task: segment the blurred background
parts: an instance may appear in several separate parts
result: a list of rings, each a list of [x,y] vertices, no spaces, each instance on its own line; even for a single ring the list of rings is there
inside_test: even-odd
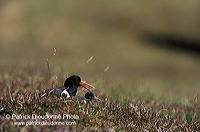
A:
[[[47,57],[50,68],[50,72],[54,75],[58,76],[59,84],[62,83],[67,73],[70,75],[76,74],[81,76],[85,80],[91,83],[97,87],[99,92],[115,98],[129,99],[144,98],[149,98],[158,99],[162,98],[171,99],[183,99],[196,97],[200,92],[200,37],[200,0],[183,1],[177,0],[170,1],[158,0],[151,1],[139,0],[132,1],[128,0],[95,1],[90,0],[80,1],[64,1],[44,0],[42,1],[0,1],[0,71],[2,75],[9,74],[10,76],[29,77],[35,76],[44,77],[48,74],[47,61]],[[53,48],[56,48],[56,56],[53,55]]]

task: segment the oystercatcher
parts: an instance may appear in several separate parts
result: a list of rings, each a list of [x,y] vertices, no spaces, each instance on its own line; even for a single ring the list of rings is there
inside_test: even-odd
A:
[[[95,100],[102,101],[100,99],[95,96],[93,92],[90,91],[85,93],[85,97],[81,96],[75,96],[71,97],[72,100],[83,101],[84,103],[91,102],[93,101],[91,100]]]
[[[89,92],[85,93],[85,99],[87,99],[91,101],[94,100],[96,100],[100,101],[100,99],[95,96],[94,93],[93,94],[90,90]]]
[[[76,96],[77,90],[79,86],[81,86],[90,91],[91,91],[90,89],[85,86],[88,86],[92,88],[94,88],[93,86],[85,82],[81,81],[81,78],[79,76],[75,75],[74,75],[70,77],[65,80],[64,85],[64,86],[53,89],[44,90],[44,91],[40,93],[43,96],[51,94],[53,94],[59,97],[64,97],[68,98],[74,96]]]

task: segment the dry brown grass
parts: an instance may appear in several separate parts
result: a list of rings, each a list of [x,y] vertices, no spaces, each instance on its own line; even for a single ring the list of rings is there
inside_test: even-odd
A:
[[[15,119],[11,119],[9,120],[2,116],[1,117],[1,131],[21,131],[19,130],[27,131],[25,130],[34,131],[44,131],[48,130],[59,131],[69,130],[80,131],[113,131],[111,130],[117,131],[121,130],[122,131],[179,131],[200,131],[200,118],[199,112],[200,104],[198,99],[194,100],[191,106],[186,106],[179,104],[170,104],[163,101],[157,102],[145,102],[137,101],[127,102],[122,104],[118,102],[108,98],[103,95],[98,96],[103,101],[99,102],[94,101],[88,104],[83,104],[85,103],[75,101],[71,101],[61,98],[53,97],[55,96],[39,97],[35,90],[35,89],[40,90],[44,87],[52,85],[53,81],[44,80],[30,79],[21,79],[19,78],[12,80],[10,85],[11,89],[11,94],[10,96],[7,89],[5,90],[1,87],[2,93],[1,91],[0,107],[5,107],[8,113],[12,113],[18,115],[30,115],[34,114],[41,115],[45,115],[47,112],[54,115],[63,114],[78,115],[80,118],[76,121],[76,125],[68,126],[70,125],[58,125],[54,126],[48,125],[44,126],[38,125],[32,125],[28,126],[22,125],[15,125],[14,122],[19,121],[34,121],[34,119],[23,119],[19,120]],[[6,80],[1,80],[1,86],[7,86],[4,82]],[[56,121],[47,119],[43,121]]]

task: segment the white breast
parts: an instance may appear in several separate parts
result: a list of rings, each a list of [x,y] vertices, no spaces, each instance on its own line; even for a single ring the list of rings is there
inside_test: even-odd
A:
[[[68,99],[70,97],[69,92],[68,94],[67,90],[63,90],[63,93],[62,91],[61,96],[66,96]]]

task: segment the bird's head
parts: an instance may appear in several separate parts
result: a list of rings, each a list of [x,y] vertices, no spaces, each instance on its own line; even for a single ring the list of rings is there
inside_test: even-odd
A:
[[[94,93],[93,93],[89,91],[90,92],[86,92],[85,94],[85,98],[91,101],[94,100],[96,100],[100,101],[100,99],[95,96]]]
[[[81,86],[90,91],[92,91],[90,89],[85,86],[88,86],[94,89],[95,89],[95,87],[85,82],[81,81],[81,79],[78,75],[74,75],[70,77],[68,77],[65,81],[64,86],[69,87],[74,86],[79,87],[77,86]]]

